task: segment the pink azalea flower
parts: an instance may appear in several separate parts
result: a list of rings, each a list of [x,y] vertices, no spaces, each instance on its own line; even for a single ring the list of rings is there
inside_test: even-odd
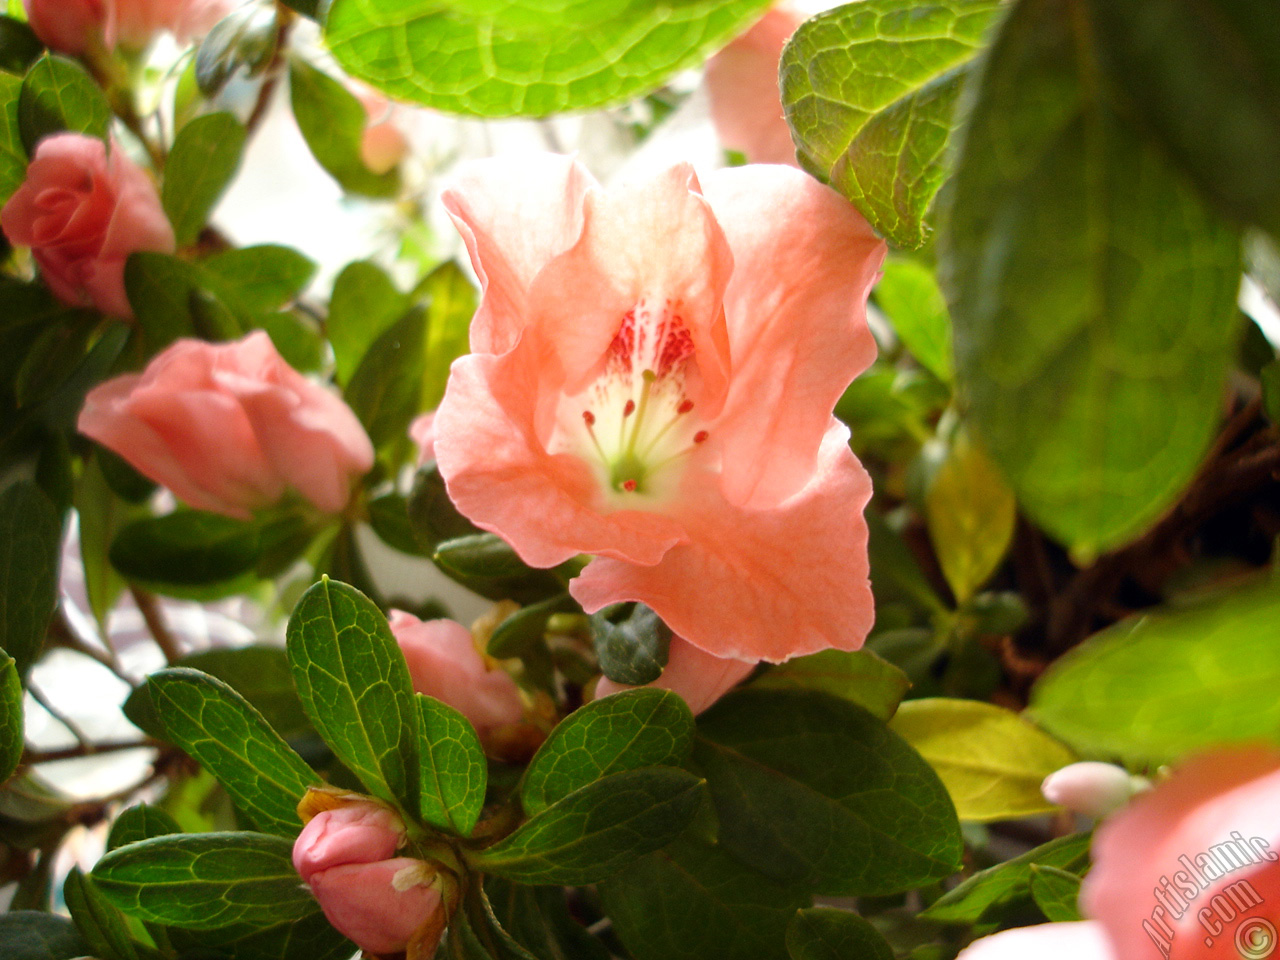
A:
[[[547,156],[482,161],[472,166],[443,197],[480,275],[484,295],[471,327],[472,354],[456,362],[434,423],[436,460],[457,508],[478,525],[505,538],[528,564],[547,568],[584,553],[595,557],[570,588],[589,613],[618,601],[644,601],[693,646],[720,657],[778,662],[823,648],[859,648],[873,620],[863,510],[872,487],[831,410],[848,383],[873,360],[876,345],[865,323],[865,300],[886,250],[859,214],[837,194],[796,170],[776,165],[717,171],[703,187],[687,164],[607,193],[571,158]]]

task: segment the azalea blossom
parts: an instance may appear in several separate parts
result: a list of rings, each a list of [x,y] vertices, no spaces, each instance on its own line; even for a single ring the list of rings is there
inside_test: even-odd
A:
[[[453,502],[478,526],[503,536],[528,564],[547,568],[584,553],[593,557],[570,591],[589,613],[621,600],[648,603],[681,638],[715,656],[776,662],[825,648],[856,649],[873,623],[863,508],[872,493],[869,478],[848,447],[848,430],[831,416],[835,401],[876,355],[865,317],[865,300],[886,250],[856,210],[828,188],[792,167],[761,166],[719,171],[702,184],[686,164],[647,180],[607,192],[570,158],[547,155],[474,163],[443,196],[482,282],[483,296],[471,328],[471,354],[455,362],[435,423],[435,456]]]

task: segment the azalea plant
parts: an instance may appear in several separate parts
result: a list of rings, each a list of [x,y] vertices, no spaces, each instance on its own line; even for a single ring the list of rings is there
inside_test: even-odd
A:
[[[1280,529],[1280,22],[1269,0],[863,0],[842,5],[741,0],[510,0],[7,0],[0,18],[0,861],[0,958],[7,960],[446,960],[995,960],[1036,955],[1091,960],[1263,960],[1280,946],[1280,650],[1274,548]]]

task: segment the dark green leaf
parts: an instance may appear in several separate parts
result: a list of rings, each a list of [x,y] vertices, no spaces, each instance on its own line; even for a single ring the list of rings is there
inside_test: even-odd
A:
[[[885,894],[910,889],[947,876],[959,869],[962,846],[956,813],[942,783],[924,760],[881,721],[852,703],[817,692],[747,690],[728,695],[700,719],[695,761],[706,776],[720,821],[720,846],[746,864],[782,882],[806,886],[822,894]]]
[[[1136,107],[1139,121],[1154,132],[1201,189],[1235,219],[1258,224],[1280,238],[1280,187],[1274,172],[1280,165],[1280,25],[1269,3],[1249,0],[1130,0],[1124,3],[1090,0],[1085,5],[1094,24],[1092,38],[1108,71]]]
[[[1032,876],[1031,865],[1038,864],[1077,872],[1088,866],[1089,834],[1077,834],[1053,840],[1020,856],[975,874],[947,893],[922,913],[922,917],[933,920],[969,924],[977,922],[988,909],[1018,896],[1029,894]]]
[[[0,649],[0,785],[8,780],[20,762],[24,747],[24,700],[21,678],[14,659]]]
[[[494,630],[487,643],[487,651],[490,656],[500,659],[517,657],[542,643],[551,617],[558,613],[580,610],[567,594],[560,594],[542,602],[523,607],[502,621]]]
[[[691,774],[674,768],[651,767],[614,774],[589,784],[530,819],[508,837],[474,857],[478,869],[509,879],[532,884],[580,885],[600,881],[626,864],[669,843],[685,829],[699,805],[702,781]]]
[[[295,809],[309,788],[316,785],[320,779],[269,725],[260,713],[226,683],[190,668],[171,668],[151,675],[147,681],[153,703],[170,738],[218,779],[237,806],[259,830],[294,839],[303,825]]]
[[[420,286],[420,292],[429,296],[427,333],[420,410],[434,410],[442,400],[452,361],[469,351],[469,327],[477,305],[477,292],[469,279],[456,263],[449,261],[434,270]]]
[[[783,52],[780,67],[781,95],[803,165],[827,180],[858,206],[876,229],[900,247],[919,247],[931,232],[923,219],[945,176],[956,100],[972,62],[1001,13],[1001,0],[864,0],[822,14],[801,25]]]
[[[875,299],[888,318],[896,334],[917,361],[941,380],[949,383],[953,376],[952,326],[945,299],[931,270],[920,262],[894,256],[884,263],[883,273],[874,290]]]
[[[416,539],[425,550],[434,553],[438,546],[447,541],[474,535],[480,532],[473,524],[459,513],[448,496],[444,482],[433,461],[418,470],[407,506],[409,517]]]
[[[20,133],[19,100],[22,83],[20,78],[0,72],[0,204],[5,204],[26,178],[28,159]]]
[[[210,214],[239,168],[247,135],[245,127],[231,113],[219,112],[194,118],[179,131],[165,166],[162,195],[164,209],[174,229],[179,247],[193,243],[205,225]]]
[[[1097,64],[1089,20],[1080,0],[1026,0],[1016,5],[990,52],[976,90],[940,237],[940,275],[953,311],[958,382],[967,399],[969,418],[1030,516],[1083,561],[1138,535],[1169,507],[1193,474],[1218,422],[1223,381],[1233,358],[1240,264],[1238,238],[1215,218],[1160,150],[1142,140],[1135,125],[1116,115],[1096,81]]]
[[[417,747],[420,735],[420,721],[406,662],[382,612],[365,596],[350,586],[325,579],[309,588],[294,609],[287,630],[288,654],[301,701],[316,729],[340,759],[374,795],[398,805],[412,817],[419,809],[420,774]]]
[[[18,114],[22,142],[29,156],[34,154],[36,144],[46,136],[65,131],[82,133],[105,140],[108,135],[112,113],[103,93],[85,70],[73,61],[55,55],[47,55],[36,62],[23,81],[19,97]]]
[[[322,20],[323,10],[327,4],[327,0],[282,0],[284,5],[314,20]]]
[[[261,713],[271,727],[287,740],[306,733],[312,729],[296,692],[285,651],[280,647],[265,645],[252,645],[243,647],[202,651],[183,658],[175,665],[201,671],[225,682]]]
[[[142,840],[165,835],[181,833],[181,829],[177,822],[164,810],[150,804],[140,803],[123,811],[112,824],[106,845],[108,851]]]
[[[751,870],[717,847],[683,839],[628,866],[599,885],[605,908],[619,935],[636,960],[786,960],[785,932],[797,909],[808,905],[812,899],[802,890],[782,885]]]
[[[192,314],[192,295],[201,289],[196,267],[175,257],[155,252],[138,252],[131,255],[126,262],[124,277],[126,292],[138,325],[144,335],[148,352],[155,353],[180,338],[197,336],[196,322]]]
[[[670,691],[646,689],[622,692],[584,705],[558,724],[530,763],[522,780],[520,796],[526,814],[535,815],[579,789],[606,776],[623,771],[658,765],[681,766],[687,759],[693,743],[694,730],[693,717],[683,699]]]
[[[434,560],[448,572],[465,577],[485,577],[492,578],[514,576],[526,573],[529,569],[510,546],[496,534],[480,533],[456,538],[439,544],[434,553]]]
[[[0,942],[3,946],[5,960],[72,960],[86,955],[89,950],[70,919],[43,912],[28,910],[16,910],[0,915]]]
[[[1073,874],[1051,866],[1033,863],[1030,868],[1031,872],[1030,888],[1033,898],[1050,922],[1072,922],[1082,920],[1077,903],[1080,891],[1081,878]]]
[[[470,722],[457,710],[429,696],[419,694],[415,696],[419,710],[422,735],[420,755],[422,783],[420,801],[422,818],[431,824],[452,830],[462,836],[469,836],[478,820],[483,806],[487,783],[486,759],[478,737]]]
[[[239,70],[249,77],[261,74],[272,62],[277,50],[280,29],[275,5],[254,3],[242,6],[215,24],[200,44],[194,64],[194,80],[200,91],[207,97],[214,97]]]
[[[263,314],[279,310],[297,298],[314,277],[317,267],[314,262],[296,250],[282,245],[263,244],[221,252],[203,260],[200,265],[211,288],[230,305],[249,314]]]
[[[293,113],[304,138],[317,162],[348,192],[379,198],[395,197],[401,187],[398,172],[394,170],[384,174],[376,174],[366,166],[361,153],[361,140],[368,119],[365,109],[353,93],[349,92],[342,84],[301,60],[294,58],[290,63],[290,88]]]
[[[753,686],[760,689],[795,689],[818,690],[846,699],[863,707],[882,720],[890,720],[911,684],[905,672],[868,650],[849,651],[827,650],[811,655],[797,658],[771,669],[753,681]]]
[[[62,525],[57,511],[44,494],[30,481],[19,481],[0,492],[0,647],[15,659],[19,676],[25,677],[41,653],[47,628],[58,601],[58,572]]]
[[[634,685],[646,684],[658,679],[667,663],[672,632],[655,612],[645,604],[637,604],[628,616],[618,622],[611,622],[606,615],[607,609],[592,615],[591,620],[594,647],[603,673],[616,682]]]
[[[27,24],[11,16],[0,15],[0,70],[22,77],[44,51],[44,46]]]
[[[174,946],[186,960],[350,960],[358,948],[335,930],[313,901],[313,911],[297,920],[290,920],[265,926],[253,924],[241,924],[210,930],[192,930],[170,929],[168,933]]]
[[[110,560],[114,567],[126,577],[153,585],[196,586],[225,582],[253,570],[259,556],[259,538],[257,530],[252,524],[219,515],[197,511],[181,510],[161,517],[147,518],[131,523],[117,535],[110,548]]]
[[[894,953],[884,938],[871,924],[855,913],[827,908],[812,908],[799,910],[788,927],[786,941],[791,960],[893,960]]]
[[[291,862],[292,840],[252,833],[208,833],[162,836],[130,844],[105,854],[90,875],[103,894],[124,912],[148,922],[201,930],[243,923],[264,926],[302,918],[315,910],[315,901],[300,880]]]
[[[1270,578],[1172,609],[1142,613],[1106,629],[1053,664],[1033,689],[1031,711],[1038,723],[1084,753],[1118,757],[1137,763],[1164,763],[1209,744],[1264,738],[1274,740],[1280,735],[1280,703],[1273,693],[1280,682],[1280,654],[1273,627],[1280,614],[1280,591]],[[1186,708],[1191,698],[1197,705],[1193,711]]]
[[[256,315],[248,325],[265,331],[275,347],[287,364],[300,372],[324,374],[329,361],[329,353],[327,344],[316,320],[301,309],[289,309],[282,311]]]
[[[326,328],[333,349],[337,379],[340,383],[347,384],[371,345],[393,324],[404,316],[410,306],[408,298],[398,290],[386,272],[371,262],[357,261],[346,265],[334,282]]]
[[[381,447],[394,442],[407,442],[407,431],[410,423],[418,412],[422,386],[423,346],[426,329],[426,314],[416,308],[394,324],[377,338],[368,349],[344,392],[345,399],[366,429],[375,446]]]
[[[369,522],[374,531],[383,542],[397,550],[412,555],[422,553],[421,548],[414,534],[408,515],[406,498],[398,493],[392,492],[370,500],[368,504]]]
[[[95,888],[92,881],[83,874],[78,867],[73,867],[66,878],[63,889],[64,898],[77,928],[89,947],[89,952],[102,960],[139,960],[141,953],[130,937],[124,915]],[[150,951],[147,956],[159,956]]]
[[[497,877],[486,877],[484,884],[484,893],[496,919],[508,933],[539,960],[609,960],[609,953],[600,942],[575,921],[569,913],[563,890],[555,887],[532,887],[507,881]]]
[[[478,7],[467,0],[380,0],[335,0],[326,19],[326,39],[344,69],[393,95],[446,111],[486,116],[541,115],[625,102],[656,88],[681,69],[695,66],[751,24],[768,7],[768,0],[684,0],[675,4],[638,0],[601,4],[566,4],[550,0],[522,0],[499,7]]]
[[[28,407],[44,402],[66,382],[77,364],[83,357],[98,318],[85,312],[67,310],[42,332],[32,344],[25,360],[19,369],[13,384],[15,400],[19,407]]]

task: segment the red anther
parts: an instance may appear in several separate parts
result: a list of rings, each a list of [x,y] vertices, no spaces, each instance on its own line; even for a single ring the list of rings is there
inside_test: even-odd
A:
[[[625,492],[635,492],[637,488],[637,483],[634,479],[630,479],[623,482],[622,487]]]
[[[685,399],[677,408],[677,414],[685,414],[689,412],[693,409],[694,405],[693,401]]]
[[[584,410],[582,415],[585,422],[588,427],[594,426],[596,419],[593,413],[588,410]]]
[[[629,399],[624,406],[623,415],[625,417],[629,416],[636,410],[636,404],[634,400]]]
[[[709,436],[709,432],[705,430],[701,430],[696,433],[693,438],[693,442],[696,444],[700,444],[707,440]]]

